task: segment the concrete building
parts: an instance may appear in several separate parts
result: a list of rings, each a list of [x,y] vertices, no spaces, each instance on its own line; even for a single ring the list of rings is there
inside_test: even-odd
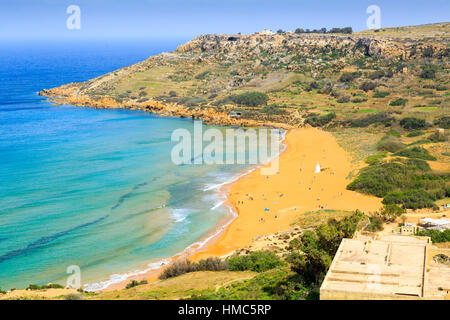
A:
[[[400,234],[403,235],[413,235],[417,233],[419,229],[415,224],[408,223],[401,227],[400,228]]]
[[[336,300],[385,299],[393,300],[416,299],[450,299],[450,266],[446,263],[440,263],[436,257],[441,254],[445,256],[450,256],[450,249],[443,249],[432,246],[430,237],[422,237],[395,235],[385,235],[365,233],[358,234],[352,239],[343,239],[336,254],[320,289],[320,299],[325,300]]]

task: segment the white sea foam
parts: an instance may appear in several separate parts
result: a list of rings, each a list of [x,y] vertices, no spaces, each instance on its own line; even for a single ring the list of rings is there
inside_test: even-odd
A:
[[[161,259],[163,260],[147,264],[148,268],[141,270],[137,270],[123,273],[115,274],[111,275],[109,279],[107,280],[95,283],[89,284],[84,285],[84,290],[90,292],[97,291],[105,289],[111,285],[125,281],[127,278],[144,274],[148,272],[159,268],[169,263],[171,261],[167,259]]]
[[[127,278],[144,274],[148,272],[159,268],[170,263],[172,257],[153,262],[148,264],[146,269],[118,274],[114,274],[110,276],[109,280],[84,285],[84,290],[89,292],[103,290],[111,285],[125,281]],[[232,216],[227,222],[218,228],[211,234],[203,239],[192,244],[179,254],[174,256],[182,255],[184,253],[188,253],[192,248],[199,249],[206,245],[210,240],[219,235],[222,231],[226,229],[231,222],[237,217],[237,214],[231,206],[227,206]],[[207,191],[219,188],[224,185],[229,184],[250,173],[258,168],[258,166],[252,168],[247,171],[228,180],[222,183],[208,186],[202,190]],[[184,221],[192,210],[190,209],[172,209],[172,215],[176,223],[179,222]],[[214,205],[210,210],[214,210],[223,205],[227,200],[222,200]],[[283,143],[281,150],[278,154],[273,156],[272,159],[284,152],[286,148]],[[283,130],[280,140],[281,144],[285,139],[286,131]],[[221,195],[218,192],[219,200]]]

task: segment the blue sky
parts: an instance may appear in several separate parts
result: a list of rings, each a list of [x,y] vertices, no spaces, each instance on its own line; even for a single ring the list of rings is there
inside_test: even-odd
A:
[[[352,26],[354,30],[366,30],[366,8],[373,3],[381,8],[381,27],[410,25],[449,21],[450,7],[450,0],[347,0],[307,0],[280,0],[276,1],[258,0],[233,0],[223,1],[201,0],[37,0],[0,0],[0,38],[27,39],[113,38],[172,37],[190,38],[200,34],[211,33],[250,33],[264,29],[282,30],[293,30],[298,27],[305,28],[337,27]],[[66,25],[67,14],[66,8],[73,3],[81,8],[81,30],[67,30]]]

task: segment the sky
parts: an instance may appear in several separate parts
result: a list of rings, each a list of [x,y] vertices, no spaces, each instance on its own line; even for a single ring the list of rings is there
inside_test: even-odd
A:
[[[26,40],[31,39],[69,39],[124,38],[192,38],[201,34],[224,33],[222,34],[251,33],[265,29],[278,30],[295,30],[296,28],[313,29],[351,26],[355,31],[366,30],[366,21],[369,16],[366,12],[367,6],[378,5],[381,11],[381,27],[413,25],[449,21],[450,11],[450,0],[444,0],[275,0],[230,0],[226,1],[200,0],[0,0],[0,39]],[[65,23],[70,15],[66,11],[70,5],[77,5],[80,9],[80,29],[69,30]]]

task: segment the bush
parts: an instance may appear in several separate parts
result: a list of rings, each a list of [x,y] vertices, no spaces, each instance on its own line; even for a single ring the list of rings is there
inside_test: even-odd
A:
[[[337,100],[338,103],[346,103],[350,101],[350,97],[348,96],[341,96],[343,97],[339,97]]]
[[[426,79],[435,79],[436,75],[436,67],[431,65],[426,65],[422,67],[422,71],[420,75],[421,78]]]
[[[405,106],[408,100],[403,98],[398,98],[398,99],[391,101],[389,105],[392,106]]]
[[[53,289],[61,289],[65,287],[61,285],[53,283],[48,283],[50,284],[39,286],[41,285],[31,284],[25,289],[28,290],[36,290]]]
[[[396,218],[399,217],[406,212],[404,209],[394,204],[388,204],[383,207],[380,213],[381,215],[385,221],[395,221]]]
[[[387,155],[384,153],[380,154],[379,154],[368,156],[365,160],[365,162],[370,165],[375,164],[381,163],[380,162],[380,160],[384,158]]]
[[[415,209],[413,210],[424,208],[431,208],[435,206],[434,201],[428,193],[421,189],[416,189],[418,190],[394,191],[387,194],[383,199],[382,203],[387,205],[396,204],[401,204],[404,208]]]
[[[384,230],[383,229],[383,220],[380,216],[376,215],[369,217],[369,224],[366,228],[365,230],[372,232],[376,232]]]
[[[389,116],[389,114],[384,112],[380,112],[375,114],[371,114],[365,117],[356,119],[353,119],[347,122],[351,127],[366,127],[373,124],[380,123],[385,125],[386,127],[392,120],[393,122],[394,118]]]
[[[274,268],[282,266],[285,264],[276,254],[272,252],[267,250],[261,251],[256,251],[246,255],[230,257],[228,260],[230,271],[240,271],[249,270],[253,271],[258,272],[266,271]]]
[[[422,236],[426,236],[430,237],[433,243],[437,243],[450,242],[450,229],[447,229],[443,231],[435,230],[423,230],[418,232],[417,235]]]
[[[419,130],[414,130],[416,131],[413,131],[407,134],[407,137],[416,137],[424,134],[425,133]]]
[[[382,98],[387,97],[390,93],[391,92],[383,91],[378,91],[378,90],[373,94],[373,98]]]
[[[386,135],[377,143],[377,149],[381,151],[386,151],[391,152],[393,153],[403,149],[407,146],[401,142],[398,138],[394,136]]]
[[[361,169],[356,179],[347,186],[347,189],[374,195],[378,197],[384,197],[383,203],[387,205],[390,204],[398,204],[403,206],[403,208],[410,208],[414,209],[428,207],[434,207],[434,200],[442,198],[446,195],[446,189],[448,186],[449,174],[432,172],[428,163],[423,160],[415,159],[404,159],[396,158],[388,162],[377,163]]]
[[[143,280],[139,281],[135,280],[130,281],[126,286],[126,289],[132,288],[137,286],[146,284],[148,283],[147,280]]]
[[[247,92],[237,95],[233,95],[229,97],[230,100],[236,104],[241,105],[252,107],[254,107],[267,104],[268,98],[267,94],[259,92]]]
[[[228,262],[214,257],[210,257],[205,260],[203,259],[196,263],[189,260],[180,261],[176,261],[164,269],[159,276],[160,280],[166,279],[178,276],[187,273],[199,271],[217,271],[228,270],[229,266]]]
[[[407,118],[403,118],[400,122],[400,124],[405,130],[420,129],[425,128],[426,124],[425,120],[412,117],[405,117]]]
[[[279,106],[274,104],[271,105],[267,106],[266,106],[262,108],[260,112],[263,113],[270,115],[281,115],[286,113],[286,111]]]
[[[398,156],[426,160],[430,160],[435,161],[436,159],[435,157],[429,154],[428,150],[422,147],[414,147],[406,149],[405,149],[398,152],[393,155]]]
[[[210,75],[210,71],[205,71],[201,73],[196,75],[195,78],[199,80],[202,80],[206,78],[209,73]]]
[[[372,90],[373,90],[377,87],[376,83],[368,81],[363,82],[360,86],[360,89],[366,92]]]
[[[360,73],[358,72],[343,72],[339,79],[340,82],[350,82],[354,79],[359,77],[360,75]]]
[[[325,125],[332,121],[332,120],[336,118],[336,114],[332,112],[325,115],[320,116],[314,113],[308,115],[307,120],[306,118],[305,123],[310,125],[314,127],[324,126]]]
[[[448,129],[450,129],[450,116],[445,116],[440,118],[435,121],[435,124],[441,128]]]

